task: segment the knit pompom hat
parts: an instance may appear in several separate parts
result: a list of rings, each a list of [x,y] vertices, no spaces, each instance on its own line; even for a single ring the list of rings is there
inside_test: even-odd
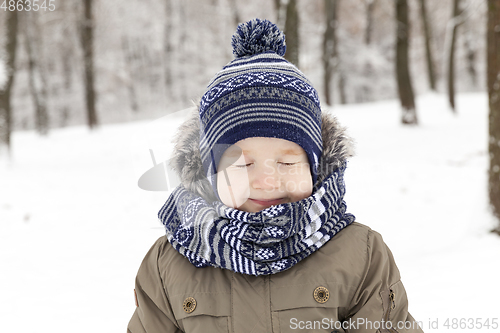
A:
[[[201,100],[199,109],[200,121],[200,151],[204,169],[209,180],[214,184],[215,176],[221,156],[229,146],[243,139],[254,137],[266,137],[283,139],[294,142],[303,148],[307,154],[314,184],[317,178],[319,161],[322,151],[321,120],[321,112],[318,94],[304,74],[284,58],[286,48],[284,35],[274,24],[267,20],[255,19],[239,25],[232,39],[233,52],[235,59],[225,66],[210,82]]]

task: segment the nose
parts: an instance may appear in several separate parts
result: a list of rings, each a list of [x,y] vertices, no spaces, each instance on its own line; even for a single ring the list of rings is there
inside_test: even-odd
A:
[[[255,189],[267,190],[271,190],[278,189],[281,185],[281,181],[279,172],[277,172],[276,168],[268,165],[266,166],[259,166],[252,170],[250,177],[250,182],[251,186]]]

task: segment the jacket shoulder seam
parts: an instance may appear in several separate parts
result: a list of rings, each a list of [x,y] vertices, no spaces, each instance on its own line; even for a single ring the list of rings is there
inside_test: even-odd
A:
[[[157,271],[159,278],[161,282],[161,286],[163,290],[165,298],[165,300],[167,303],[170,309],[172,309],[172,304],[170,302],[170,297],[168,291],[168,289],[161,275],[160,270],[159,259],[164,252],[167,244],[169,244],[169,243],[166,236],[164,235],[159,238],[155,243],[158,247],[157,255],[156,260]],[[172,314],[173,324],[179,329],[181,328],[180,327],[174,314],[173,309],[171,313]]]
[[[362,224],[355,222],[354,223],[350,224],[355,226],[360,227],[366,230],[366,235],[365,260],[363,272],[363,276],[365,276],[370,267],[369,263],[370,249],[370,237],[372,229]],[[351,309],[354,299],[356,296],[358,289],[362,287],[362,280],[359,285],[355,288],[354,292],[348,304],[349,304],[348,309]],[[352,314],[348,314],[349,317]]]

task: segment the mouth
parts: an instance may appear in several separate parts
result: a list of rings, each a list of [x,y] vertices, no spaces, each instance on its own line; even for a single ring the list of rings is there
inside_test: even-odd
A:
[[[283,202],[284,198],[273,199],[269,200],[264,200],[254,199],[250,198],[249,200],[259,205],[269,207],[273,205],[277,205]]]

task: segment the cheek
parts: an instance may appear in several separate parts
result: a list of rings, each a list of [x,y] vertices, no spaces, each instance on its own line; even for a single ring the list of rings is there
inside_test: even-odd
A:
[[[218,174],[217,177],[217,189],[218,195],[221,201],[226,205],[230,207],[232,206],[231,201],[231,195],[228,187],[222,177],[225,175]]]
[[[313,186],[312,182],[312,178],[309,174],[306,174],[298,176],[298,175],[287,177],[285,189],[288,195],[292,202],[299,201],[311,195]]]
[[[294,196],[296,196],[296,201],[301,200],[311,195],[313,186],[312,182],[312,178],[310,176],[308,177],[300,180],[297,185],[297,191],[294,192]]]
[[[239,207],[246,202],[249,197],[250,193],[248,182],[248,177],[242,174],[227,172],[227,178],[223,171],[217,174],[217,191],[222,202],[227,206],[233,208]],[[228,177],[230,184],[230,187],[227,182]]]

